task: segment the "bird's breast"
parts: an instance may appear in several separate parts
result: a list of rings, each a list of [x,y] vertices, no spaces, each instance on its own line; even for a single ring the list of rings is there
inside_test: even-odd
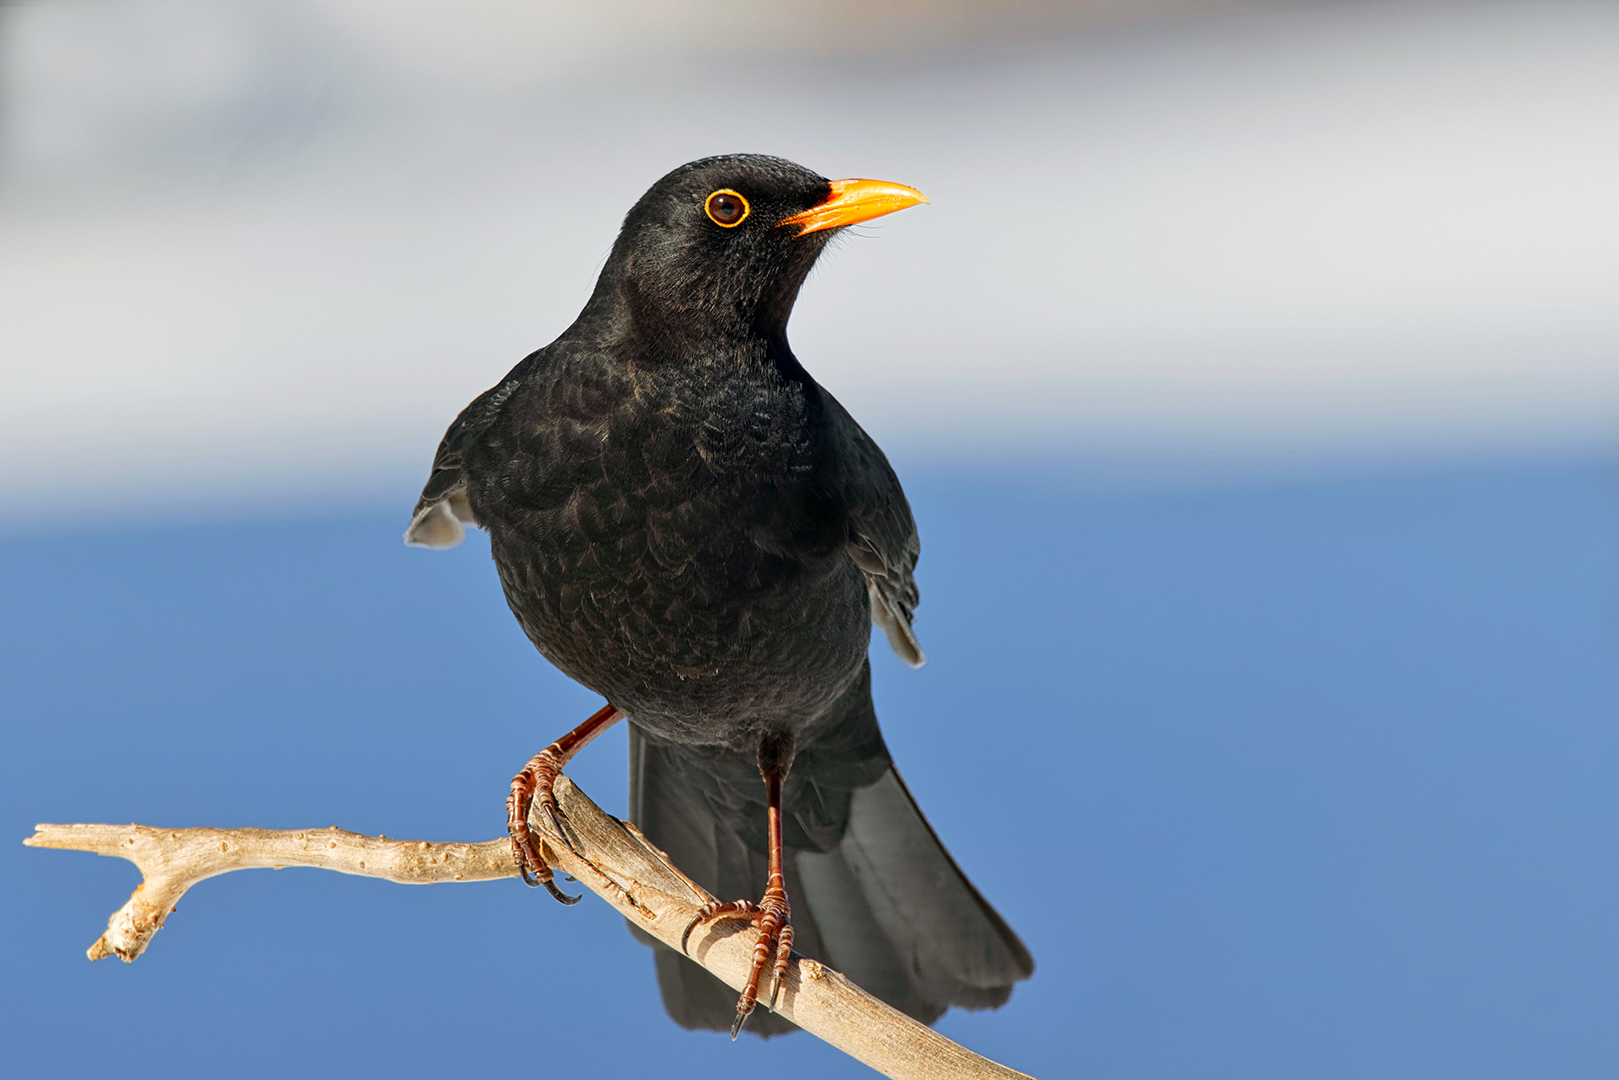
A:
[[[487,528],[507,600],[531,640],[566,673],[603,694],[647,728],[680,742],[742,742],[754,727],[807,724],[837,697],[860,669],[870,631],[865,584],[844,551],[847,526],[826,482],[827,466],[804,390],[762,378],[734,377],[705,383],[626,381],[616,393],[575,383],[554,386],[541,400],[522,402],[513,422],[496,425],[469,465],[474,511]]]

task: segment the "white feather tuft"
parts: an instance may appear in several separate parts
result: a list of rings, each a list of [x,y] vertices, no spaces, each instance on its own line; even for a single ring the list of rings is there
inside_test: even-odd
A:
[[[874,581],[868,577],[868,590],[873,623],[883,629],[894,652],[910,667],[919,668],[925,664],[926,658],[907,620],[892,608],[881,596]]]
[[[442,500],[422,509],[413,519],[403,537],[407,545],[439,550],[454,547],[464,539],[465,533],[461,519],[452,506],[455,498]],[[461,502],[466,503],[463,495]]]

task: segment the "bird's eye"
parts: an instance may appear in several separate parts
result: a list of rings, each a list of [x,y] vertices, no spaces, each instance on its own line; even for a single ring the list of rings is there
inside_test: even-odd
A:
[[[740,225],[750,212],[749,204],[746,198],[738,192],[730,189],[721,189],[710,194],[705,203],[705,210],[709,218],[716,224],[726,228],[732,228]]]

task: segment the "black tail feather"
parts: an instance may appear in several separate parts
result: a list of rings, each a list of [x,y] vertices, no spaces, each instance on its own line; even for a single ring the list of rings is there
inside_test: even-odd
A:
[[[928,1024],[950,1007],[994,1008],[1008,1000],[1013,985],[1033,972],[1033,961],[1023,943],[963,874],[926,821],[877,738],[861,736],[866,768],[850,768],[850,756],[833,748],[799,756],[790,779],[786,815],[795,818],[795,800],[803,805],[803,827],[789,830],[784,867],[798,953],[820,959],[894,1007]],[[712,751],[652,742],[631,724],[630,818],[685,872],[721,900],[756,899],[765,883],[766,861],[762,843],[763,787],[751,760],[719,763]],[[683,1027],[727,1031],[735,1015],[736,992],[674,951],[655,944],[659,986],[668,1014]],[[760,1008],[745,1029],[766,1037],[795,1030],[790,1023]],[[818,771],[816,762],[839,762]]]

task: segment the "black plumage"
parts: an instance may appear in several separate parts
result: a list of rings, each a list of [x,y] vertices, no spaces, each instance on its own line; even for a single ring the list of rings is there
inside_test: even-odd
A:
[[[787,343],[786,324],[803,279],[838,225],[882,212],[883,185],[829,180],[783,159],[738,154],[693,162],[663,177],[631,210],[582,315],[553,343],[528,357],[459,415],[442,442],[406,540],[435,547],[456,542],[464,520],[486,528],[506,599],[530,640],[561,670],[605,697],[631,721],[631,818],[691,876],[720,897],[757,896],[767,876],[766,790],[760,771],[782,775],[782,858],[798,951],[824,960],[907,1013],[929,1022],[950,1005],[998,1006],[1033,968],[1027,950],[949,858],[895,772],[873,713],[866,650],[873,621],[913,666],[923,659],[911,630],[919,541],[902,488],[879,447],[797,361]],[[706,972],[659,945],[658,978],[669,1013],[686,1027],[733,1028],[736,996]],[[762,1035],[788,1029],[784,1020],[762,1015],[751,1028]]]

